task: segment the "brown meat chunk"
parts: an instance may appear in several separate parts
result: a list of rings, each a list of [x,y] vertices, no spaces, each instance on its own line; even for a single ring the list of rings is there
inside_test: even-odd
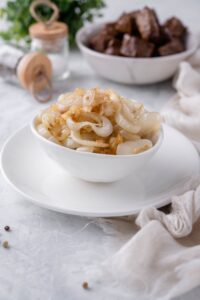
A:
[[[165,30],[166,34],[168,34],[170,38],[176,37],[174,38],[177,38],[184,39],[186,32],[186,28],[178,18],[174,17],[172,17],[165,22],[163,26]]]
[[[107,47],[110,40],[114,38],[117,34],[117,32],[115,28],[116,23],[108,23],[94,36],[90,38],[89,42],[89,46],[96,51],[100,52],[104,52]]]
[[[158,47],[158,52],[160,56],[163,56],[175,54],[181,52],[185,50],[185,48],[183,42],[178,39],[173,39],[172,41],[159,48]]]
[[[157,46],[161,46],[169,42],[170,42],[171,38],[170,38],[168,33],[166,31],[164,27],[165,26],[160,26],[160,39]]]
[[[158,19],[156,14],[154,10],[147,7],[146,7],[140,11],[136,14],[136,23],[141,36],[145,41],[157,42],[160,38],[160,27]]]
[[[124,13],[119,19],[116,24],[116,30],[122,33],[127,33],[131,34],[133,29],[133,19],[131,14],[129,13]]]
[[[146,42],[141,39],[137,37],[129,36],[131,35],[126,34],[123,39],[121,49],[121,54],[125,56],[134,57],[151,57],[153,53],[154,49],[154,45],[151,43]]]
[[[109,38],[106,34],[100,33],[99,34],[95,36],[90,39],[89,44],[90,48],[94,49],[96,51],[100,52],[104,52],[107,47],[107,46],[109,42]]]
[[[122,14],[116,22],[107,23],[92,37],[88,40],[88,46],[96,51],[112,55],[132,57],[148,57],[169,55],[181,52],[185,50],[185,38],[187,33],[187,29],[179,19],[175,17],[170,18],[161,26],[155,11],[148,7],[144,7],[143,9]]]
[[[116,29],[116,22],[112,22],[114,23],[109,23],[105,24],[103,28],[102,29],[102,33],[106,34],[110,37],[115,37],[117,34],[118,33]]]
[[[108,44],[108,46],[106,50],[105,51],[106,54],[112,55],[116,55],[120,56],[121,55],[120,51],[121,47],[121,41],[117,39],[112,39]]]

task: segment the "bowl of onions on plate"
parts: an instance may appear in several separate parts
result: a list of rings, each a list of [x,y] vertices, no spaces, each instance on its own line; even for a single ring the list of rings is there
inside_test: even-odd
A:
[[[55,103],[35,116],[31,123],[31,130],[35,139],[37,140],[48,156],[66,171],[72,175],[81,179],[92,182],[111,182],[119,180],[143,168],[158,150],[163,140],[163,134],[160,115],[156,112],[149,111],[140,103],[122,96],[110,89],[103,90],[99,88],[86,89],[78,88],[71,92],[61,95]]]

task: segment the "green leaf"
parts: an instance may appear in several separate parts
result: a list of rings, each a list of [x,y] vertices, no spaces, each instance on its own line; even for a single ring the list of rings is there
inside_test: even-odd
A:
[[[60,12],[59,17],[59,21],[63,22],[67,24],[69,28],[69,36],[70,44],[73,45],[75,44],[75,36],[79,28],[83,26],[85,21],[93,21],[94,17],[101,16],[100,11],[105,5],[104,0],[52,0],[58,7]],[[14,40],[18,41],[24,38],[27,42],[31,40],[28,36],[28,29],[35,21],[30,14],[29,9],[30,5],[34,0],[8,0],[6,5],[4,8],[0,8],[0,17],[6,18],[9,22],[9,26],[8,30],[0,33],[1,37],[6,40]],[[52,11],[47,7],[43,6],[39,6],[37,9],[38,13],[45,19],[50,18]]]

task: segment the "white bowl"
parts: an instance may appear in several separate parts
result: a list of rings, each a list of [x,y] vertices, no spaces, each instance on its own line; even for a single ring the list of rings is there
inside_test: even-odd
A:
[[[163,130],[161,129],[158,136],[157,140],[154,146],[150,149],[144,152],[134,155],[111,155],[81,152],[67,148],[52,142],[41,136],[37,131],[35,125],[35,117],[31,123],[31,130],[36,140],[41,146],[45,151],[48,156],[52,159],[61,167],[66,171],[70,172],[74,176],[87,181],[96,182],[111,182],[119,180],[132,173],[137,170],[141,169],[153,156],[158,150],[162,142],[163,138]]]
[[[90,37],[94,35],[102,28],[103,24],[93,24],[82,28],[77,32],[76,39],[78,45],[86,60],[96,73],[103,77],[116,82],[128,84],[149,84],[159,82],[167,79],[174,75],[178,67],[180,62],[184,60],[194,53],[197,47],[197,40],[193,34],[188,34],[187,45],[187,50],[177,54],[162,57],[142,58],[135,58],[116,56],[109,55],[100,53],[89,48],[87,46],[88,41]]]

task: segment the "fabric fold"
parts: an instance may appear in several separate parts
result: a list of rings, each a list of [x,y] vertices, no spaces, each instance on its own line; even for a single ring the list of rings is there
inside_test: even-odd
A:
[[[174,79],[173,85],[177,92],[177,94],[166,104],[161,113],[165,122],[180,131],[190,139],[196,147],[199,152],[200,150],[200,72],[196,70],[187,62],[181,62],[178,73]]]
[[[169,232],[176,238],[184,237],[190,234],[192,230],[193,225],[197,220],[200,216],[200,184],[195,191],[191,190],[180,196],[176,196],[172,197],[171,211],[170,214],[166,214],[153,207],[148,208],[142,211],[139,215],[136,220],[136,224],[142,228],[148,223],[153,220],[157,220],[162,223]]]
[[[154,220],[150,222],[145,226],[135,235],[116,253],[105,261],[101,266],[97,273],[93,272],[91,278],[92,286],[103,290],[106,294],[113,295],[108,299],[155,300],[168,300],[196,286],[200,283],[200,246],[190,247],[186,247],[179,244],[162,225],[159,221]]]

